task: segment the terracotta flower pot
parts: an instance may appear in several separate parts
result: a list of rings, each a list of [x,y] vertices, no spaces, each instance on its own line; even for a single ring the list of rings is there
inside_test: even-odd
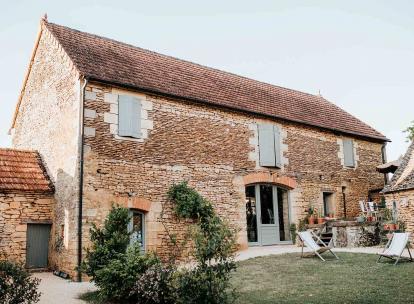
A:
[[[395,224],[395,229],[397,230],[401,229],[400,228],[399,224]]]
[[[388,224],[384,224],[383,227],[384,230],[389,230],[390,229]]]
[[[394,224],[389,224],[389,230],[394,231],[392,230],[396,230],[396,225]]]
[[[322,224],[326,221],[325,220],[324,218],[319,218],[317,219],[318,223],[318,224]]]
[[[315,223],[315,221],[314,217],[309,217],[308,219],[309,225],[314,225]]]

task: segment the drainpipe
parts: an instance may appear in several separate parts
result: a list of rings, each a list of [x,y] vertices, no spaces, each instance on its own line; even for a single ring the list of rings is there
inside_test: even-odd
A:
[[[343,204],[343,208],[344,218],[348,217],[347,216],[346,200],[346,187],[344,186],[342,186],[342,192]]]
[[[82,219],[83,215],[82,211],[83,207],[83,189],[84,155],[84,103],[85,89],[88,82],[88,78],[84,78],[84,83],[81,90],[80,97],[81,110],[80,111],[80,160],[79,167],[80,165],[79,176],[79,195],[78,218],[78,252],[77,263],[78,267],[77,272],[77,281],[80,282],[82,281],[81,263],[82,263]]]

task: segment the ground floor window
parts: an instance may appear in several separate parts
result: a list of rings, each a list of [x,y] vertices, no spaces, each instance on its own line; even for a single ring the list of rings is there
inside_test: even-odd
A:
[[[144,250],[144,236],[145,236],[144,232],[145,224],[144,219],[144,215],[143,213],[139,211],[132,210],[130,211],[131,215],[131,218],[129,226],[129,230],[132,234],[131,235],[131,243],[138,243],[140,247]]]
[[[273,185],[261,184],[256,185],[250,185],[246,187],[246,210],[247,234],[248,242],[253,245],[270,245],[291,240],[289,228],[289,213],[288,190]]]

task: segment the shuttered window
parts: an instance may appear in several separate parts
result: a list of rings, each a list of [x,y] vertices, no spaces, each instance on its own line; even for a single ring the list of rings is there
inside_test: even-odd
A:
[[[260,165],[266,167],[276,167],[280,168],[281,166],[280,136],[280,132],[278,126],[273,125],[269,124],[262,124],[258,126],[259,140],[259,151]]]
[[[118,135],[120,136],[136,138],[141,138],[141,105],[140,101],[136,98],[132,96],[124,95],[120,95],[118,101]]]
[[[347,167],[355,167],[354,147],[354,144],[352,139],[343,139],[344,157],[344,165]]]

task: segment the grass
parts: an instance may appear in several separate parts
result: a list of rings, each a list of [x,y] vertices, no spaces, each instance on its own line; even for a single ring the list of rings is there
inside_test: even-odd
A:
[[[376,264],[377,256],[368,254],[339,253],[340,260],[329,259],[325,263],[314,257],[301,259],[299,255],[295,254],[278,255],[256,258],[240,262],[237,272],[233,275],[232,282],[240,294],[237,303],[244,304],[251,303],[255,304],[282,303],[414,303],[414,290],[411,285],[414,277],[414,263],[406,263],[402,262],[396,266],[389,262]]]
[[[383,263],[376,264],[377,256],[370,254],[338,253],[340,260],[328,259],[325,263],[314,257],[301,259],[297,254],[276,255],[256,258],[238,263],[238,270],[233,274],[232,282],[237,291],[239,296],[236,303],[240,304],[313,303],[370,303],[374,304],[387,303],[414,303],[414,290],[411,285],[414,277],[414,263],[401,262],[396,267],[385,259]],[[103,304],[99,301],[96,291],[83,294],[80,298],[92,304]],[[326,253],[325,258],[330,256]]]

